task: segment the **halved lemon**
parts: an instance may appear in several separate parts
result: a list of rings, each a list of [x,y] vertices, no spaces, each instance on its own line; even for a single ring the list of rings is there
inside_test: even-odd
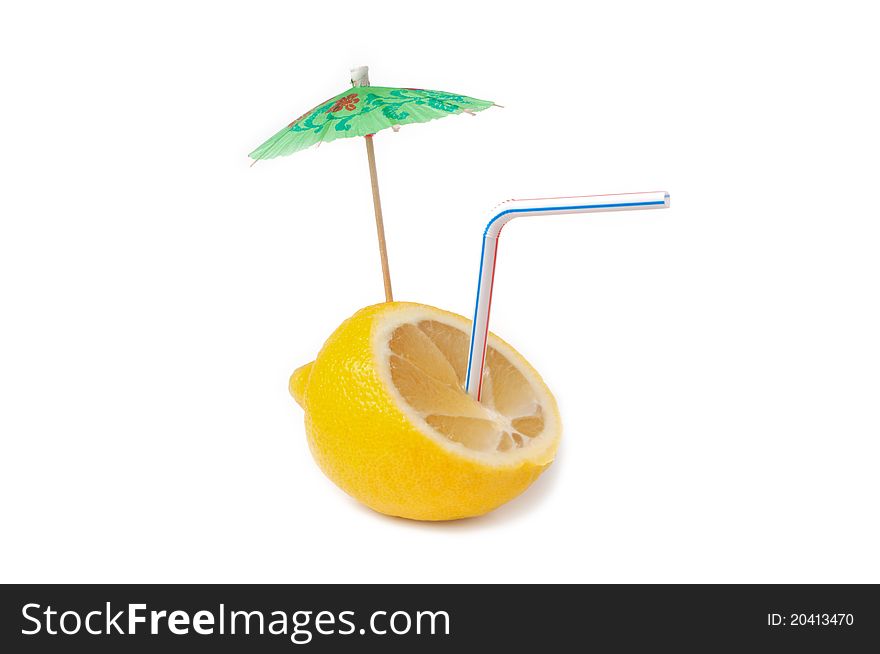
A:
[[[381,513],[414,519],[443,520],[481,515],[518,496],[554,459],[561,432],[561,423],[554,398],[539,375],[517,351],[496,336],[490,334],[481,403],[474,400],[463,390],[471,322],[461,316],[424,305],[396,302],[366,307],[344,322],[328,339],[315,361],[295,371],[290,380],[290,392],[303,407],[310,449],[324,473],[347,493]]]

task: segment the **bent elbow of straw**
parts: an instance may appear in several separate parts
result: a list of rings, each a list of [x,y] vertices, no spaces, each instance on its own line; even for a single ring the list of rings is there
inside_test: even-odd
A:
[[[499,236],[504,226],[513,218],[521,216],[554,215],[667,208],[670,202],[669,194],[663,191],[622,194],[523,199],[509,200],[497,206],[492,212],[484,232],[477,292],[467,366],[466,391],[480,402],[485,364],[489,326],[489,319]]]

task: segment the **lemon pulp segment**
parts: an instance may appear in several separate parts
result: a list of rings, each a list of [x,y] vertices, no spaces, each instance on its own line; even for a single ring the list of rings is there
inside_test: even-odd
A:
[[[527,448],[542,435],[544,427],[543,411],[536,392],[521,371],[495,348],[489,347],[481,403],[474,400],[464,389],[469,335],[454,326],[437,320],[402,323],[394,329],[388,342],[389,353],[388,360],[392,382],[408,406],[438,434],[471,450],[488,453]]]

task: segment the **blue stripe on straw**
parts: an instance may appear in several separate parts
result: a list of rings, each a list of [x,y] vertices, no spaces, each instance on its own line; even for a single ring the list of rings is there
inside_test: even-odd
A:
[[[472,331],[469,350],[465,389],[470,391],[472,369],[473,363],[476,322],[480,296],[485,249],[486,240],[490,226],[503,216],[514,213],[529,213],[567,210],[568,211],[595,208],[609,208],[666,205],[666,199],[662,201],[654,201],[619,203],[611,203],[571,206],[510,209],[501,212],[491,219],[484,230],[484,238],[481,253],[478,283],[472,326]]]
[[[574,210],[596,208],[610,208],[642,206],[665,205],[665,200],[661,201],[653,201],[622,203],[612,203],[572,206],[510,209],[504,211],[498,214],[489,221],[484,232],[484,236],[487,235],[489,227],[500,218],[507,214],[514,213],[539,212],[569,210]]]
[[[476,295],[474,315],[472,323],[472,329],[466,377],[465,389],[469,391],[473,354],[473,347],[475,339],[476,319],[479,303],[480,294],[486,241],[484,232],[484,237],[481,249],[480,266],[478,276],[478,287]]]

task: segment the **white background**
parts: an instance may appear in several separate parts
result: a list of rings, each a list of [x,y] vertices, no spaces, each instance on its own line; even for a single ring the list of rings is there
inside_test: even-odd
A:
[[[7,5],[0,20],[3,87],[0,176],[0,434],[0,580],[119,582],[433,582],[880,582],[880,364],[877,40],[869,3],[739,2],[725,10],[710,2],[337,3],[253,2],[36,2]],[[369,64],[373,84],[446,89],[493,100],[505,107],[377,135],[376,147],[396,296],[470,315],[487,209],[506,198],[664,189],[672,194],[671,210],[524,220],[504,231],[491,327],[529,358],[557,395],[567,430],[557,462],[524,496],[482,519],[426,525],[380,516],[356,504],[323,477],[308,453],[300,410],[286,392],[289,372],[311,359],[343,318],[382,297],[364,144],[344,140],[249,168],[248,152],[303,111],[347,87],[350,65]]]

